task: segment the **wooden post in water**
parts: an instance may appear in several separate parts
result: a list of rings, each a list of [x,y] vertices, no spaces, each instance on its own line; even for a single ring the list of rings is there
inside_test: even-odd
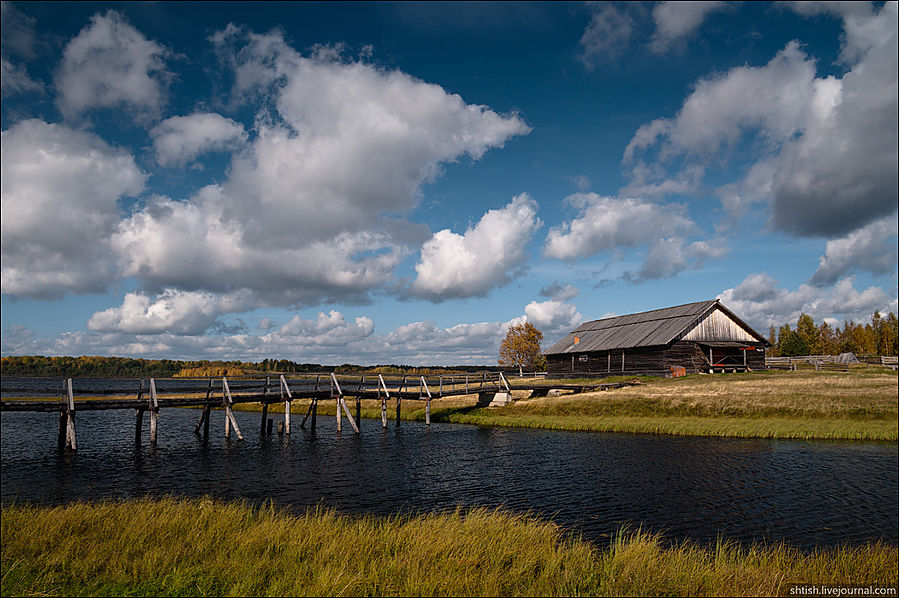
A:
[[[283,429],[284,433],[290,435],[291,403],[292,396],[289,387],[283,374],[280,374],[280,380],[281,396],[284,401],[285,408],[284,415],[284,422]]]
[[[144,408],[136,408],[135,435],[135,444],[140,447],[142,440],[142,430],[143,416]],[[137,395],[137,401],[143,401],[144,379],[140,379],[139,389]]]
[[[60,411],[59,414],[58,442],[58,448],[61,450],[65,448],[67,439],[66,430],[67,415],[66,411]]]
[[[301,427],[305,427],[305,424],[310,415],[312,414],[313,410],[313,406],[315,402],[316,399],[313,397],[310,401],[307,411],[300,425]]]
[[[311,411],[312,415],[311,427],[311,431],[314,435],[316,429],[317,409],[317,398],[314,398],[310,406]]]
[[[59,413],[58,442],[58,448],[61,450],[65,448],[67,444],[67,410],[67,384],[65,380],[62,381],[62,393],[61,398],[63,406]]]
[[[269,392],[270,384],[270,377],[266,376],[265,384],[264,388],[262,406],[261,429],[261,435],[265,436],[267,431],[266,424],[268,417],[268,403],[267,401]]]
[[[76,434],[75,427],[75,409],[72,382],[72,378],[66,379],[67,395],[66,431],[66,445],[73,451],[77,450]]]
[[[358,426],[361,426],[361,391],[364,391],[365,379],[365,375],[362,375],[359,387],[360,393],[355,398],[355,418]]]
[[[208,439],[210,425],[212,405],[207,404],[205,408],[205,412],[206,414],[204,422],[204,430],[203,435],[204,439]],[[210,377],[208,385],[207,393],[206,397],[207,401],[212,398],[213,388],[213,381],[212,377]]]
[[[150,441],[151,445],[155,445],[157,441],[158,425],[158,418],[159,410],[155,383],[155,379],[151,378],[149,382],[150,392],[150,405],[149,409],[150,413]]]
[[[382,427],[385,428],[387,427],[387,414],[386,403],[389,398],[389,392],[384,381],[383,376],[379,373],[379,384],[378,395],[380,399],[381,403],[381,411]],[[382,389],[384,393],[383,398],[381,394]]]
[[[230,439],[230,429],[232,425],[239,440],[243,440],[243,438],[232,411],[232,407],[233,402],[229,387],[225,376],[222,381],[223,391],[222,389],[223,398],[223,402],[225,409],[226,416],[225,423],[225,437]]]
[[[426,396],[424,397],[426,405],[425,414],[425,421],[426,425],[430,426],[430,410],[431,394],[423,375],[421,378],[421,384]]]
[[[404,375],[401,387],[396,400],[396,426],[400,426],[401,420],[401,393],[406,389],[407,383],[407,376]]]
[[[331,397],[336,399],[336,420],[337,432],[340,433],[342,426],[340,389],[336,377],[332,371],[331,376]]]

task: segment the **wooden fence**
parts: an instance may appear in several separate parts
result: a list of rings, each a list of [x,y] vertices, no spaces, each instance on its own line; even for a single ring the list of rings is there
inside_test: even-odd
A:
[[[828,355],[812,355],[808,356],[780,357],[765,357],[766,369],[774,369],[798,371],[803,370],[828,371],[849,372],[851,367],[861,367],[876,366],[897,369],[897,356],[858,356],[859,363],[850,364],[837,362],[838,356]]]

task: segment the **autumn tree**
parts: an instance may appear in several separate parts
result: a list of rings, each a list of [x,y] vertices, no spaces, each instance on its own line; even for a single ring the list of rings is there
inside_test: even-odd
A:
[[[510,326],[504,339],[501,344],[498,362],[500,366],[509,367],[518,367],[520,376],[525,368],[532,370],[542,369],[545,359],[542,354],[541,345],[543,335],[531,322],[527,322]]]

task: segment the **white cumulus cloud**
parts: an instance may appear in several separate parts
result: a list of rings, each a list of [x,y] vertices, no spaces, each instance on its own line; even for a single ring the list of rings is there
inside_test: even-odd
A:
[[[259,101],[255,136],[233,155],[226,181],[206,187],[184,201],[158,197],[123,222],[113,240],[125,275],[137,276],[152,287],[221,292],[252,288],[261,305],[313,305],[325,301],[365,302],[371,290],[387,285],[399,260],[427,238],[426,228],[406,221],[403,216],[418,204],[421,186],[440,174],[441,164],[465,157],[475,160],[513,136],[528,133],[528,127],[517,115],[501,115],[486,107],[465,103],[459,96],[396,70],[385,70],[362,62],[345,60],[336,50],[320,50],[307,56],[292,49],[277,32],[259,36],[231,26],[211,37],[219,52],[235,71],[234,98]],[[162,149],[163,160],[181,160],[207,143],[198,139],[234,140],[241,136],[238,128],[217,118],[202,121],[215,126],[218,136],[186,131],[185,121],[165,121],[157,131],[159,141],[169,129],[177,129],[171,151]]]
[[[157,115],[166,100],[166,73],[164,59],[169,52],[161,45],[148,39],[127,22],[122,14],[109,10],[106,14],[93,16],[90,22],[65,48],[61,65],[56,77],[58,108],[68,118],[73,118],[84,112],[97,108],[123,107],[145,117]]]
[[[694,33],[702,24],[711,13],[727,9],[731,3],[711,1],[701,2],[693,2],[669,1],[657,3],[653,8],[652,17],[656,27],[650,46],[653,51],[661,53],[667,50],[676,42]]]
[[[186,116],[176,116],[164,120],[150,131],[158,164],[165,166],[186,164],[205,152],[232,149],[236,148],[246,141],[247,135],[242,124],[215,113],[197,113]]]
[[[293,337],[295,341],[307,345],[337,346],[341,347],[361,340],[373,334],[375,328],[373,320],[364,316],[356,317],[353,322],[348,322],[341,312],[331,309],[328,314],[321,312],[315,320],[309,320],[296,316],[280,328],[276,335],[282,338]]]
[[[126,294],[120,307],[110,308],[93,314],[87,325],[89,330],[101,332],[119,332],[144,335],[148,334],[167,333],[184,335],[201,334],[214,324],[220,315],[226,313],[243,311],[249,307],[246,293],[223,295],[199,292],[187,292],[174,289],[167,289],[152,300],[145,294],[136,292]]]
[[[492,289],[507,283],[512,279],[514,272],[523,262],[526,256],[524,249],[534,232],[543,224],[537,216],[538,204],[526,194],[521,194],[505,207],[485,213],[478,223],[461,235],[446,229],[438,232],[422,246],[420,262],[414,267],[418,275],[410,288],[411,294],[437,301],[452,298],[484,295]]]
[[[527,321],[531,323],[544,334],[545,340],[568,333],[582,323],[583,318],[574,305],[557,300],[550,300],[541,302],[531,301],[524,309]]]
[[[115,262],[106,239],[115,231],[121,217],[117,201],[124,196],[134,196],[142,191],[146,175],[140,170],[129,153],[111,146],[92,134],[37,120],[25,120],[2,132],[2,150],[0,182],[2,205],[2,287],[4,295],[55,298],[69,292],[96,292],[104,290],[115,275]]]
[[[872,286],[860,291],[856,289],[852,277],[841,278],[834,286],[825,288],[804,284],[792,291],[778,286],[778,282],[765,273],[748,275],[738,286],[724,290],[717,298],[762,333],[766,332],[770,325],[779,326],[787,323],[794,324],[801,313],[811,315],[818,323],[825,319],[852,320],[858,323],[868,322],[875,310],[884,313],[897,312],[897,299],[888,295],[881,287]]]
[[[897,82],[897,3],[889,2],[878,8],[866,3],[797,5],[802,12],[835,12],[843,18],[845,36],[841,59],[848,71],[842,76],[818,77],[816,61],[807,55],[798,42],[791,42],[764,66],[741,66],[698,82],[674,118],[657,119],[640,127],[624,152],[624,162],[634,168],[633,177],[644,186],[647,172],[664,181],[672,178],[668,168],[681,172],[685,166],[700,168],[720,162],[726,152],[751,138],[755,141],[756,160],[745,179],[722,186],[720,195],[726,208],[736,215],[744,211],[748,203],[763,201],[771,205],[771,222],[775,228],[798,235],[819,236],[843,235],[894,212],[897,201],[897,164],[899,160]]]
[[[844,237],[827,242],[824,256],[820,258],[819,266],[808,282],[818,286],[832,284],[850,272],[863,270],[878,274],[896,273],[897,264],[897,242],[896,238],[899,233],[899,226],[896,213],[856,230]]]
[[[547,256],[562,259],[571,259],[621,247],[633,247],[650,243],[659,238],[678,233],[691,232],[696,226],[685,214],[683,206],[672,204],[662,205],[635,198],[614,198],[591,193],[577,193],[566,198],[565,202],[579,211],[575,218],[551,229],[547,236],[544,251]]]

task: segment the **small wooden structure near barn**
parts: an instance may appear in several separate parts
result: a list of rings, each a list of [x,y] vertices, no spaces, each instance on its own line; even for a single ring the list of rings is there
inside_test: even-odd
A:
[[[711,300],[662,309],[586,322],[546,351],[548,377],[572,377],[644,374],[666,376],[703,372],[765,370],[764,349],[771,343],[716,300]]]

